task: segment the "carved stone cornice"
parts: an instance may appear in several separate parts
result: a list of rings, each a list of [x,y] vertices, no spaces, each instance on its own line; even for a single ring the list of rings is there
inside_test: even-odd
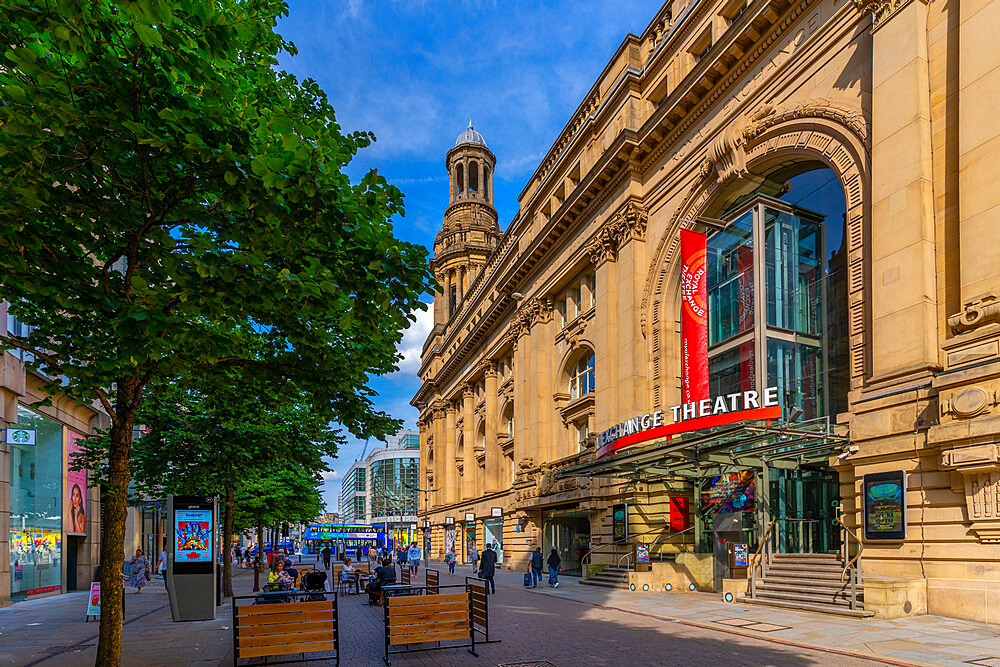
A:
[[[947,323],[955,333],[964,333],[992,323],[1000,323],[1000,297],[995,293],[988,293],[976,297],[963,305],[963,310],[948,317]]]
[[[595,266],[599,266],[608,261],[616,261],[619,250],[633,240],[645,240],[645,236],[648,219],[647,211],[634,201],[630,200],[605,223],[597,232],[592,240],[585,246],[585,250],[591,257],[591,261]]]
[[[910,3],[911,0],[854,0],[854,4],[858,11],[862,13],[870,13],[873,19],[872,28],[873,33],[884,24],[893,15]]]
[[[1000,445],[991,443],[957,448],[942,451],[940,465],[942,469],[955,471],[962,476],[969,520],[973,531],[981,543],[1000,543]]]
[[[493,360],[484,360],[479,367],[485,378],[494,378],[498,376],[497,363]]]

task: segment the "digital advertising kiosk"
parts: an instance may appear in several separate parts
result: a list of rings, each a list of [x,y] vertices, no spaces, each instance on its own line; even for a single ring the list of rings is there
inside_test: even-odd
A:
[[[212,496],[171,496],[168,500],[169,529],[167,555],[167,575],[166,584],[173,621],[214,620],[216,611],[216,546],[217,510],[216,499]]]

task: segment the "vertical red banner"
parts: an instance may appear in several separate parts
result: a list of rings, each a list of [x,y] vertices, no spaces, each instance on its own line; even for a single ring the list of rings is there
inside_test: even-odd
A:
[[[682,345],[681,352],[682,374],[682,401],[686,403],[709,398],[707,304],[707,237],[703,234],[687,230],[680,230],[681,265],[681,292],[682,304],[681,323]]]
[[[678,532],[686,529],[690,527],[690,522],[689,499],[685,497],[671,497],[669,500],[669,508],[670,510],[669,519],[670,532]]]

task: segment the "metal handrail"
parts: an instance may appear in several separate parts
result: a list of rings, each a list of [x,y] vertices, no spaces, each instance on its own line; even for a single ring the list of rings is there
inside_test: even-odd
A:
[[[844,515],[839,513],[837,519],[845,535],[844,546],[844,561],[845,563],[840,580],[842,584],[848,571],[860,558],[864,548],[864,540],[855,535],[849,530],[843,519]],[[857,552],[853,557],[849,558],[850,552],[848,538],[854,539],[858,546]]]
[[[581,558],[581,570],[583,579],[589,579],[587,566],[589,561],[592,560],[592,554],[605,548],[616,547],[629,543],[620,543],[610,542],[612,543],[602,544],[592,548]],[[648,534],[656,532],[662,532],[663,527],[653,528],[631,537],[641,537]],[[690,527],[667,536],[659,541],[664,541],[676,535],[692,530],[694,526]],[[618,559],[618,565],[625,556],[631,557],[631,551]]]

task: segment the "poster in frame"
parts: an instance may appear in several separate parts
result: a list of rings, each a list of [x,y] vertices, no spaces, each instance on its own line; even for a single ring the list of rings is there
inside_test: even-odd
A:
[[[626,503],[621,503],[612,505],[613,525],[613,543],[623,543],[628,541],[628,512]]]
[[[866,541],[903,541],[906,537],[906,474],[904,470],[864,474],[862,488],[864,507],[864,536]]]

